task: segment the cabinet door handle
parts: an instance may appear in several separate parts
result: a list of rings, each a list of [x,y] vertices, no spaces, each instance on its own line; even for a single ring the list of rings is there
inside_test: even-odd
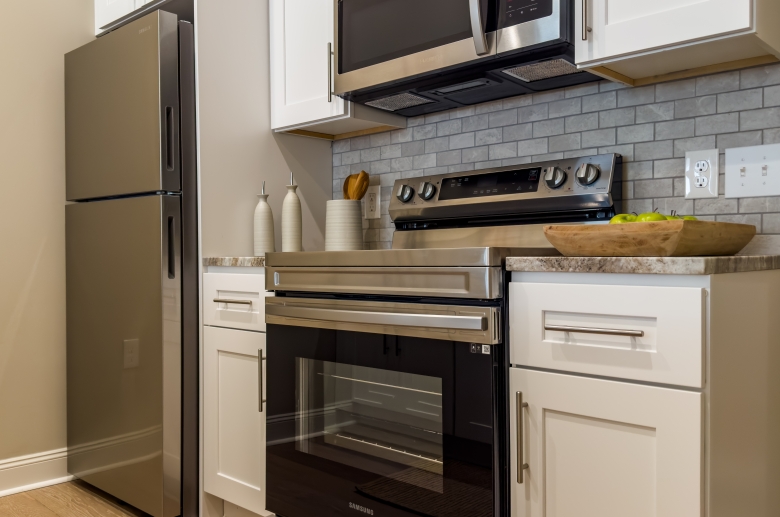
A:
[[[258,349],[258,388],[259,408],[258,410],[261,414],[264,410],[264,403],[267,401],[264,399],[263,386],[264,382],[263,375],[263,363],[266,359],[263,355],[261,349]]]
[[[582,0],[582,41],[588,41],[588,33],[592,32],[592,28],[588,24],[588,0]]]
[[[523,410],[528,407],[528,404],[523,402],[523,395],[519,390],[516,395],[517,443],[517,484],[523,484],[524,480],[524,471],[529,468],[528,464],[524,462],[524,457],[523,452],[524,446],[523,423]]]
[[[216,298],[213,300],[215,303],[236,304],[243,305],[247,305],[251,306],[253,301],[249,300],[229,299]]]
[[[556,325],[545,325],[543,329],[550,331],[572,332],[594,334],[633,337],[642,337],[645,335],[644,331],[634,330],[611,329],[597,328]]]
[[[332,98],[333,94],[332,89],[332,58],[333,54],[332,47],[332,43],[328,42],[327,45],[327,69],[328,71],[327,76],[328,84],[327,93],[328,103],[332,102]]]

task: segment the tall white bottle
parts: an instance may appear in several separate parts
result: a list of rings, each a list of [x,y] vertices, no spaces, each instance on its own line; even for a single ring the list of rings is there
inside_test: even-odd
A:
[[[282,212],[282,252],[295,252],[302,251],[302,224],[301,205],[300,200],[296,192],[297,188],[294,184],[292,171],[291,174],[290,183],[287,187],[288,191],[283,203]]]
[[[265,192],[265,181],[263,181],[262,189],[254,214],[254,256],[258,257],[265,256],[266,252],[275,252],[274,222],[272,211],[270,206],[267,202],[268,195]]]

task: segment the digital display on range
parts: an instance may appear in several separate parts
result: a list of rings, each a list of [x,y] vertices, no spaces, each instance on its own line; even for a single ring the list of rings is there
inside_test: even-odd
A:
[[[443,179],[438,200],[446,200],[463,199],[511,194],[537,192],[541,175],[541,168],[533,168],[529,169],[516,170]]]

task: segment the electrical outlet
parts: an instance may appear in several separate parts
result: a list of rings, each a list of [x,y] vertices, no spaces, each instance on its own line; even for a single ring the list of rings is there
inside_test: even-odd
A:
[[[380,218],[380,186],[378,185],[368,187],[366,193],[364,207],[365,205],[365,219],[376,219]]]
[[[734,198],[780,196],[780,144],[739,148],[726,150],[726,174],[725,197]]]
[[[714,150],[686,152],[686,168],[685,172],[686,184],[686,188],[685,199],[691,199],[718,198],[719,176],[719,149]]]
[[[123,345],[123,368],[126,369],[139,367],[140,361],[140,343],[139,339],[131,339],[129,340],[124,340]]]

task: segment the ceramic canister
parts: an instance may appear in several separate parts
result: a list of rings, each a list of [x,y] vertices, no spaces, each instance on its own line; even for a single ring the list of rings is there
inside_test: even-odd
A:
[[[326,251],[364,250],[361,201],[357,200],[332,200],[326,202],[326,224],[325,247]]]
[[[283,201],[282,214],[282,252],[295,252],[302,251],[302,224],[301,205],[300,200],[296,192],[298,186],[293,184],[293,178],[291,173],[291,184],[287,186],[288,192]]]
[[[275,252],[274,222],[272,211],[270,206],[267,202],[268,195],[265,192],[265,182],[263,182],[262,194],[258,194],[259,200],[254,213],[254,256],[265,256],[265,252]]]

